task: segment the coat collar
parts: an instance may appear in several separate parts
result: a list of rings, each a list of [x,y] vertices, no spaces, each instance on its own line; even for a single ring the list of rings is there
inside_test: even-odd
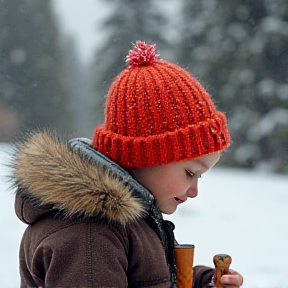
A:
[[[125,225],[149,215],[156,219],[162,219],[162,215],[152,194],[140,184],[126,171],[91,147],[91,141],[83,138],[72,139],[68,143],[58,140],[52,133],[46,131],[34,133],[15,147],[13,167],[13,179],[17,187],[16,200],[16,211],[19,218],[26,223],[33,223],[37,218],[51,210],[61,213],[65,218],[82,217],[86,218],[93,217],[99,217]]]

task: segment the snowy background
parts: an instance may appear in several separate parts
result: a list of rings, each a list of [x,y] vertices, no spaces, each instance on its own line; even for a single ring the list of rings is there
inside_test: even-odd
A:
[[[287,191],[288,185],[287,176],[272,175],[261,172],[218,168],[214,168],[203,176],[199,183],[199,193],[198,197],[185,203],[175,214],[166,218],[173,221],[176,225],[176,236],[179,243],[191,243],[195,245],[195,264],[213,265],[212,259],[215,254],[224,253],[231,255],[233,261],[230,267],[240,272],[245,276],[244,288],[287,288],[287,267],[288,251],[287,247],[288,229],[288,195]],[[7,147],[0,143],[0,189],[1,193],[0,210],[1,235],[0,246],[0,288],[15,288],[19,286],[18,265],[18,249],[22,234],[26,226],[17,219],[14,213],[14,199],[13,192],[7,190],[8,184],[5,180],[5,173],[7,176],[7,169],[3,165],[8,159],[6,155]]]

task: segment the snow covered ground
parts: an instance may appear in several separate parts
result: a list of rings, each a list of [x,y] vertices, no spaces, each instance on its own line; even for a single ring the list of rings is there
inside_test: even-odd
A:
[[[166,218],[173,221],[176,225],[176,237],[179,243],[195,243],[195,264],[213,265],[212,260],[213,256],[218,253],[226,253],[232,256],[231,268],[239,271],[245,276],[244,288],[287,288],[288,258],[287,240],[288,236],[288,177],[278,175],[232,169],[214,168],[203,176],[200,180],[198,197],[183,204],[175,214]],[[2,151],[8,148],[0,143],[0,230],[0,262],[1,266],[0,273],[0,288],[14,288],[19,287],[18,264],[18,248],[25,225],[20,222],[14,214],[14,201],[13,192],[8,192],[4,179],[7,169],[2,164],[8,159]]]

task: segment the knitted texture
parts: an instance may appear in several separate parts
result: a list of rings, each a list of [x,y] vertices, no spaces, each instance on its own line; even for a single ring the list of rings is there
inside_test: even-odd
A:
[[[226,149],[230,143],[229,133],[226,126],[226,118],[224,114],[216,110],[211,98],[198,81],[193,78],[184,70],[178,66],[161,60],[155,51],[155,45],[147,45],[139,40],[126,58],[130,66],[123,70],[113,82],[107,96],[105,112],[105,122],[95,129],[92,145],[95,149],[117,163],[119,165],[126,168],[135,168],[150,167],[197,158],[214,152]]]

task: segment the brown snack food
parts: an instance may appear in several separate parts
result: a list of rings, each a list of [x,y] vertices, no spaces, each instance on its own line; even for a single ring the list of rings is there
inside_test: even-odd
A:
[[[221,282],[220,283],[221,276],[225,274],[229,274],[229,267],[232,261],[232,259],[229,255],[225,254],[218,254],[214,256],[213,260],[215,267],[214,275],[213,277],[213,281],[215,284],[217,288],[223,288],[223,286]]]

